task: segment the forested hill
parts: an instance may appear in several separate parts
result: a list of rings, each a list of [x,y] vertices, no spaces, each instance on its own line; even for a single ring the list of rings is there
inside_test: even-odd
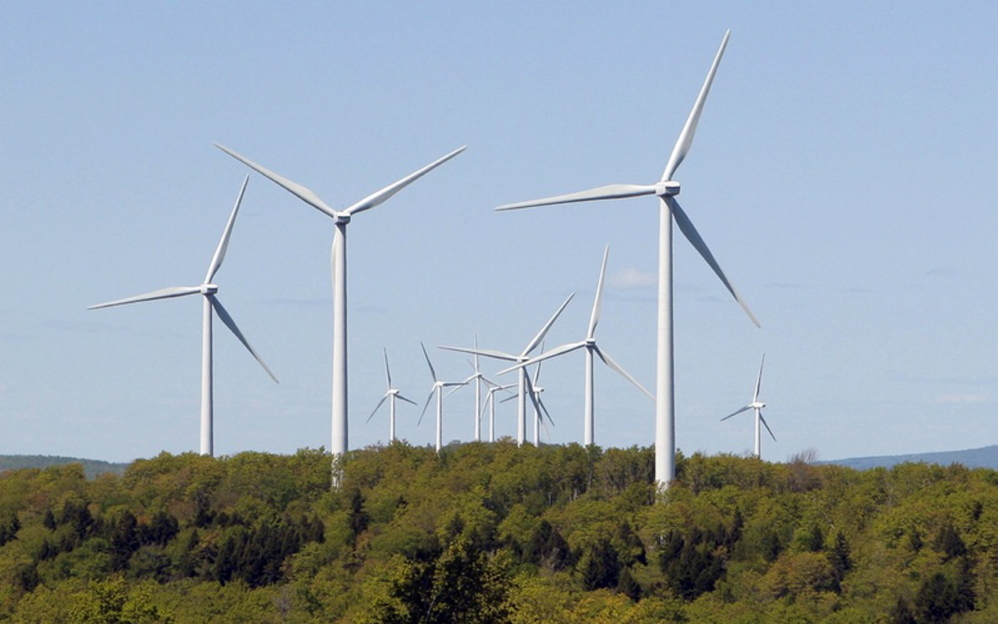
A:
[[[128,465],[124,463],[112,463],[104,461],[60,456],[36,455],[0,455],[0,471],[25,468],[42,468],[78,463],[82,466],[87,477],[92,478],[105,473],[123,474]]]
[[[998,469],[998,444],[980,448],[963,450],[900,455],[862,457],[841,459],[827,462],[858,469],[867,469],[877,467],[889,468],[895,465],[903,463],[916,463],[920,462],[940,465],[961,464],[969,468],[983,468]]]
[[[682,456],[677,463],[678,480],[663,494],[655,495],[651,448],[601,450],[573,445],[518,448],[508,440],[494,444],[468,444],[435,452],[402,444],[350,452],[343,466],[338,489],[329,490],[329,455],[307,449],[290,456],[245,453],[224,458],[166,454],[132,463],[123,475],[105,474],[88,481],[78,464],[0,473],[0,622],[289,622],[563,623],[724,622],[998,622],[998,472],[912,463],[863,471],[799,461],[777,464],[730,456]]]

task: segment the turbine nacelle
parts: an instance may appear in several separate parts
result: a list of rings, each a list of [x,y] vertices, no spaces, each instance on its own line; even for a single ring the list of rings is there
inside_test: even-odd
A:
[[[349,224],[351,220],[351,215],[347,212],[343,211],[341,212],[336,212],[334,218],[334,223],[338,225],[342,224],[344,225]]]
[[[212,283],[202,284],[200,287],[200,294],[207,295],[213,295],[217,293],[219,289],[218,286]]]
[[[754,401],[748,406],[754,409],[762,409],[766,406],[766,402]]]
[[[662,197],[679,195],[681,187],[680,183],[672,180],[662,181],[655,184],[655,195]]]

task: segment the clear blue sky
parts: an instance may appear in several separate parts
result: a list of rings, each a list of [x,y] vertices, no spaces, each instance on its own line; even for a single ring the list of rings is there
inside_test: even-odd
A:
[[[752,418],[718,419],[748,402],[761,355],[766,352],[765,413],[780,442],[764,441],[763,456],[777,461],[811,447],[823,458],[958,449],[998,443],[998,285],[998,160],[997,5],[988,2],[572,3],[299,3],[291,10],[271,3],[29,3],[9,4],[0,23],[0,453],[64,454],[120,461],[198,448],[200,301],[188,298],[87,312],[90,304],[171,286],[197,284],[202,278],[247,168],[212,147],[217,141],[313,189],[330,204],[341,208],[464,143],[469,150],[349,226],[350,440],[353,449],[387,438],[387,414],[363,424],[384,390],[381,348],[387,346],[397,387],[421,404],[431,384],[418,344],[450,344],[518,351],[571,291],[578,294],[550,334],[548,346],[583,338],[604,245],[610,245],[609,281],[598,336],[603,347],[649,388],[654,386],[657,202],[651,197],[496,214],[495,205],[619,182],[652,183],[659,175],[726,28],[733,31],[690,154],[679,171],[683,206],[764,327],[757,330],[677,231],[676,258],[677,443],[683,451],[744,453],[752,447]],[[216,453],[286,452],[329,444],[331,341],[330,220],[254,173],[218,281],[221,300],[282,383],[276,386],[220,325],[216,335]],[[606,368],[597,369],[597,443],[608,447],[652,444],[654,404]],[[541,377],[558,444],[582,439],[582,354],[546,366]],[[471,439],[471,392],[461,391],[445,401],[445,440]],[[433,442],[431,418],[416,429],[417,408],[400,407],[400,435],[417,445]],[[469,374],[465,357],[432,349],[436,369],[450,379]],[[514,433],[514,406],[502,405],[500,434]]]

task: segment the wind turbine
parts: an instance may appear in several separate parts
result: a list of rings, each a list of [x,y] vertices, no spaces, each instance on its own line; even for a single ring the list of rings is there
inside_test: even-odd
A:
[[[476,354],[502,360],[519,363],[525,362],[530,359],[530,354],[541,342],[555,321],[574,296],[572,293],[522,351],[519,355],[493,350],[447,346],[441,346],[440,348],[453,351]],[[517,442],[520,446],[525,442],[526,420],[526,407],[527,387],[530,382],[525,369],[521,368],[518,383],[518,401]]]
[[[766,404],[759,400],[759,396],[765,358],[764,353],[756,384],[754,389],[752,401],[747,405],[721,419],[723,421],[743,412],[750,410],[754,410],[755,414],[755,424],[754,453],[757,458],[761,457],[761,432],[760,423],[764,426],[775,442],[776,438],[769,426],[762,415],[762,409]]]
[[[606,246],[587,332],[584,340],[559,346],[533,358],[522,364],[500,371],[500,375],[522,366],[527,366],[583,348],[585,349],[585,382],[584,443],[587,446],[594,443],[594,355],[599,357],[602,362],[629,381],[654,401],[654,396],[598,346],[595,337],[595,331],[601,315],[601,300],[609,248]]]
[[[556,204],[655,195],[660,199],[658,308],[657,323],[656,428],[655,437],[656,456],[654,477],[661,487],[666,487],[675,477],[675,431],[672,275],[672,222],[674,218],[680,230],[713,270],[757,327],[758,322],[734,287],[723,272],[689,218],[676,200],[681,185],[673,179],[674,174],[689,152],[697,125],[707,96],[730,35],[730,29],[725,35],[689,116],[686,121],[659,181],[650,185],[614,184],[580,192],[500,206],[496,210],[509,210]]]
[[[477,352],[473,354],[473,361],[471,365],[474,371],[472,375],[465,379],[465,383],[475,382],[475,405],[473,414],[474,418],[474,441],[481,441],[481,416],[483,412],[481,399],[482,385],[483,381],[488,387],[493,387],[499,385],[489,379],[480,371],[479,359],[480,355]],[[475,349],[478,349],[477,333],[474,340]],[[456,391],[456,388],[450,392]]]
[[[481,414],[484,414],[485,409],[488,408],[490,413],[489,422],[489,442],[495,442],[495,400],[494,396],[497,391],[508,391],[508,389],[516,386],[516,383],[497,386],[490,386],[487,391],[487,396],[484,406],[483,404]],[[509,398],[514,398],[515,396]]]
[[[446,382],[439,380],[437,376],[422,341],[421,346],[432,377],[434,382],[426,401],[418,422],[417,426],[420,424],[432,398],[436,395],[436,430],[435,447],[438,454],[442,447],[442,412],[443,388],[450,387],[455,387],[467,385],[468,381],[456,382]]]
[[[96,309],[147,301],[197,294],[203,295],[203,316],[201,406],[200,441],[200,454],[213,456],[213,350],[212,327],[213,313],[217,315],[276,383],[277,379],[251,346],[216,296],[219,287],[212,282],[224,259],[233,227],[249,179],[247,175],[240,189],[234,206],[217,247],[211,260],[203,283],[197,286],[171,287],[144,294],[90,306],[88,309]]]
[[[419,178],[465,150],[466,146],[461,147],[403,178],[364,198],[343,210],[335,210],[328,205],[314,192],[259,165],[223,146],[215,144],[218,148],[274,182],[305,202],[333,219],[335,228],[331,254],[334,308],[332,384],[332,425],[331,450],[335,466],[339,457],[346,453],[348,447],[347,426],[347,301],[346,278],[346,227],[354,215],[376,207]]]
[[[389,443],[393,442],[396,438],[396,400],[400,399],[410,404],[418,406],[415,402],[401,395],[399,390],[393,387],[387,353],[387,349],[384,349],[384,355],[386,371],[387,385],[387,390],[365,422],[369,422],[374,415],[385,401],[389,400]]]

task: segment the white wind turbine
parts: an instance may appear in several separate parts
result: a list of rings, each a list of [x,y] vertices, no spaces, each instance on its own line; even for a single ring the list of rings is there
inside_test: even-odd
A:
[[[584,340],[559,346],[533,358],[522,364],[499,372],[503,374],[521,366],[527,366],[583,348],[585,349],[585,365],[584,442],[587,446],[594,443],[594,355],[599,357],[602,362],[629,381],[654,401],[654,398],[635,378],[628,373],[597,345],[595,331],[601,315],[601,301],[609,248],[606,246],[586,336]]]
[[[489,411],[489,442],[495,442],[495,393],[499,391],[507,391],[511,388],[516,387],[517,383],[498,386],[490,386],[487,391],[487,397],[484,405],[483,405],[481,414],[484,414],[486,407]]]
[[[243,182],[219,243],[210,262],[208,270],[202,284],[195,286],[167,288],[144,294],[90,306],[88,309],[97,309],[133,303],[198,294],[203,295],[202,381],[201,387],[200,454],[205,455],[213,455],[213,349],[212,328],[213,310],[274,381],[278,382],[276,378],[245,338],[216,296],[219,287],[212,282],[224,259],[233,227],[248,181],[248,176]]]
[[[376,207],[419,178],[465,150],[465,145],[401,179],[362,199],[344,210],[335,210],[328,205],[314,192],[259,165],[223,146],[215,144],[218,148],[274,182],[305,202],[333,219],[335,228],[331,256],[334,310],[332,384],[332,424],[331,451],[335,465],[339,457],[346,453],[348,447],[347,426],[347,301],[346,278],[346,227],[354,215]]]
[[[525,362],[530,359],[530,354],[541,342],[555,321],[574,296],[573,292],[528,344],[519,355],[512,354],[495,350],[476,349],[448,346],[441,346],[442,349],[474,354],[517,363]],[[518,381],[517,426],[517,445],[521,445],[525,442],[526,422],[526,407],[527,387],[530,382],[525,369],[521,368]]]
[[[721,419],[723,421],[743,412],[750,410],[754,410],[755,414],[754,449],[754,453],[757,458],[761,456],[761,429],[760,424],[764,426],[775,442],[776,438],[769,426],[762,415],[762,409],[766,404],[759,400],[759,396],[765,358],[764,353],[756,384],[754,389],[752,401],[747,405]]]
[[[399,399],[408,403],[418,406],[415,402],[401,395],[399,390],[393,387],[387,353],[387,349],[384,349],[384,355],[386,371],[387,385],[387,390],[365,422],[369,422],[385,401],[389,400],[389,443],[395,441],[396,437],[396,400]]]
[[[481,398],[482,386],[483,382],[489,387],[494,387],[499,385],[489,379],[480,371],[479,353],[473,353],[473,361],[471,364],[474,373],[465,379],[465,383],[475,382],[475,405],[473,413],[474,419],[474,441],[481,441],[481,416],[484,412]],[[475,349],[478,349],[477,333],[474,340]],[[456,391],[456,388],[450,392]]]
[[[467,385],[468,381],[454,382],[447,382],[439,380],[437,376],[422,341],[421,346],[432,377],[434,382],[416,426],[420,424],[432,398],[436,395],[436,428],[435,447],[438,454],[442,448],[442,420],[443,388],[450,387],[457,387]]]
[[[655,444],[656,451],[655,478],[661,487],[666,487],[675,477],[675,431],[672,275],[672,222],[674,218],[680,230],[718,276],[755,325],[759,323],[723,272],[694,226],[676,199],[681,185],[672,177],[689,152],[700,116],[712,82],[730,35],[729,30],[725,35],[698,96],[670,156],[668,163],[659,181],[653,184],[615,184],[575,193],[499,206],[497,210],[508,210],[555,204],[655,195],[660,199],[658,306],[657,330],[656,421]]]

